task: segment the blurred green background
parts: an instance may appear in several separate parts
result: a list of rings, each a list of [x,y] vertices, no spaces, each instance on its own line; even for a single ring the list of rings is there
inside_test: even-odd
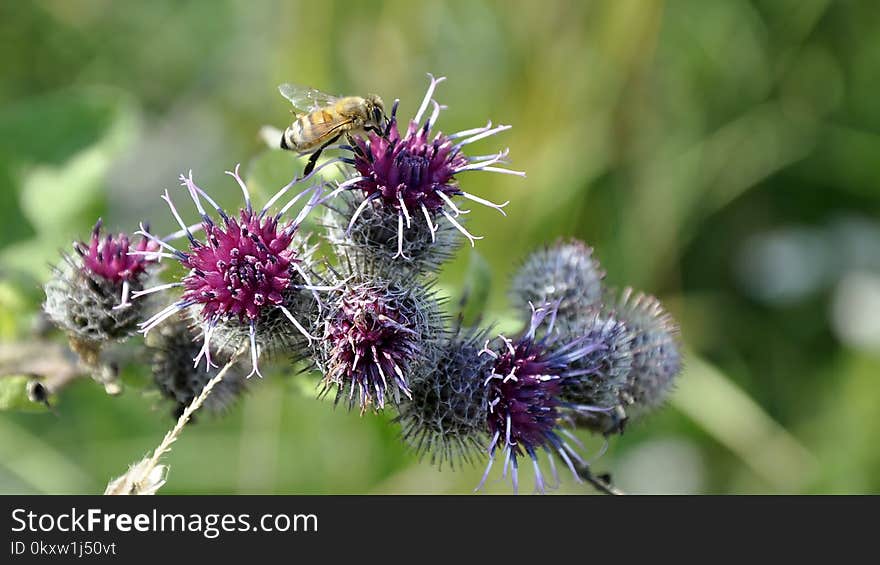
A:
[[[472,172],[461,181],[469,192],[509,204],[509,218],[475,206],[470,225],[492,277],[487,317],[510,320],[505,291],[512,268],[532,249],[561,236],[578,236],[593,245],[612,285],[630,284],[658,295],[681,322],[688,351],[686,369],[668,407],[626,431],[595,464],[626,491],[661,493],[880,492],[880,103],[880,3],[812,0],[721,1],[493,2],[133,2],[44,0],[0,4],[0,338],[6,343],[28,338],[50,264],[102,214],[110,228],[131,230],[145,217],[162,233],[174,225],[158,196],[164,188],[176,190],[178,173],[193,169],[200,184],[229,206],[241,196],[223,172],[239,161],[262,202],[298,168],[292,155],[267,150],[256,133],[263,124],[286,125],[290,109],[274,87],[288,80],[339,93],[379,93],[387,101],[399,96],[402,116],[412,116],[427,84],[425,72],[448,76],[436,95],[447,107],[439,126],[448,132],[494,122],[514,124],[514,129],[479,145],[479,154],[510,145],[512,167],[528,171],[528,180]],[[481,475],[481,467],[439,471],[406,452],[387,416],[359,416],[315,400],[308,379],[266,378],[223,418],[202,417],[186,432],[168,459],[172,471],[163,493],[469,493]],[[44,409],[0,412],[0,492],[100,493],[107,481],[152,449],[170,426],[169,407],[144,385],[130,384],[121,397],[109,397],[93,382],[83,381],[63,391],[54,414]],[[468,247],[444,272],[441,286],[454,296],[477,260]],[[591,492],[563,475],[563,492]],[[602,441],[586,438],[587,453],[596,453]],[[490,484],[488,492],[509,492],[509,485]]]

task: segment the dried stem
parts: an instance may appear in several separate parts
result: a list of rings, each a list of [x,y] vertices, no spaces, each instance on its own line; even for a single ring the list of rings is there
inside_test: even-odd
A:
[[[56,380],[58,382],[46,383],[47,388],[57,389],[70,380],[80,376],[85,372],[77,356],[64,346],[54,342],[36,339],[23,342],[19,342],[0,344],[0,376],[11,375],[27,375],[43,377],[47,380]]]
[[[170,451],[172,444],[176,441],[186,424],[190,419],[192,414],[201,407],[210,394],[212,390],[224,377],[227,372],[238,359],[237,353],[204,387],[199,395],[186,408],[179,418],[174,427],[165,436],[159,446],[155,449],[150,461],[151,465],[155,466],[163,454]]]
[[[91,376],[92,369],[84,364],[77,355],[68,348],[55,342],[38,339],[34,339],[26,342],[18,342],[0,345],[0,377],[21,375],[30,377],[28,384],[28,396],[32,402],[47,404],[49,397],[56,394],[71,383],[79,379]]]
[[[82,378],[90,378],[103,386],[108,394],[117,395],[123,391],[119,377],[119,366],[131,362],[133,355],[130,351],[117,347],[102,347],[94,342],[70,338],[67,347],[59,343],[36,336],[29,340],[0,345],[0,377],[22,375],[31,377],[28,387],[28,396],[34,402],[46,404],[50,396],[58,394],[65,387]]]
[[[603,476],[598,476],[594,475],[587,464],[576,464],[576,470],[580,478],[591,485],[601,493],[609,495],[625,495],[626,493],[612,485],[610,479],[607,475]]]

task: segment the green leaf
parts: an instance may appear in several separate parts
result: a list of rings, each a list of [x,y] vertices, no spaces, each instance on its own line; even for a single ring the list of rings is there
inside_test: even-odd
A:
[[[109,157],[101,147],[94,147],[78,153],[62,166],[43,165],[34,167],[21,179],[21,205],[26,218],[40,235],[52,234],[65,235],[70,231],[82,226],[82,218],[96,203],[102,197],[104,176],[110,164]]]
[[[135,106],[127,95],[113,89],[77,88],[23,102],[0,114],[0,153],[6,162],[5,170],[18,200],[13,208],[0,208],[0,221],[23,226],[14,233],[12,242],[4,248],[0,256],[6,266],[41,277],[45,274],[46,264],[54,261],[57,250],[66,246],[67,240],[95,221],[103,203],[106,175],[113,163],[134,139],[139,125]],[[52,129],[52,143],[46,144],[45,128]]]
[[[59,162],[38,160],[34,164],[23,164],[20,179],[20,194],[22,211],[27,219],[40,235],[65,235],[82,227],[83,221],[91,223],[94,219],[87,215],[103,199],[104,179],[113,162],[133,140],[137,125],[136,115],[132,106],[125,97],[104,95],[99,107],[103,108],[102,122],[106,126],[99,136],[86,146],[72,150],[71,154]],[[88,97],[96,96],[94,92],[86,91],[79,96]],[[38,158],[38,154],[29,157]]]
[[[0,191],[0,250],[11,243],[28,239],[35,235],[34,228],[22,220],[23,214],[20,206],[17,192],[11,188],[16,184],[15,174],[6,155],[0,153],[0,185],[5,188]]]
[[[459,313],[465,326],[478,325],[484,316],[492,284],[492,274],[490,266],[483,256],[475,250],[471,250],[467,267],[465,273],[465,279],[458,300]]]
[[[118,125],[121,113],[128,111],[131,104],[123,93],[114,89],[90,87],[78,87],[57,91],[43,96],[27,98],[16,104],[9,105],[0,110],[0,151],[11,161],[22,163],[40,163],[61,165],[73,155],[100,142]]]
[[[22,294],[16,286],[6,281],[0,281],[0,339],[7,338],[11,339],[17,334],[23,319],[27,319],[28,300]]]
[[[46,412],[46,407],[30,400],[27,393],[27,386],[31,379],[30,377],[21,375],[0,376],[0,411],[6,411],[10,410],[32,412]]]

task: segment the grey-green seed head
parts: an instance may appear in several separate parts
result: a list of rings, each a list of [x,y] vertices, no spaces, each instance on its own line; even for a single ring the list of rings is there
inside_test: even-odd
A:
[[[621,395],[626,387],[633,363],[632,343],[633,335],[626,325],[612,314],[606,314],[595,310],[590,314],[585,314],[584,319],[574,325],[571,331],[575,335],[586,335],[589,342],[596,343],[599,347],[572,364],[571,369],[581,374],[566,381],[563,397],[566,401],[601,407],[614,407],[621,403]],[[577,419],[580,424],[599,432],[604,432],[610,414],[601,412],[580,414]]]
[[[182,412],[200,393],[209,380],[216,375],[219,369],[215,367],[208,370],[204,361],[194,366],[194,360],[202,348],[202,341],[198,334],[183,319],[159,327],[155,333],[150,335],[151,368],[154,382],[162,395],[175,403],[173,417],[179,417]],[[238,363],[230,369],[205,400],[204,408],[210,412],[221,413],[230,407],[245,391],[247,384],[247,368]],[[212,358],[214,363],[221,366],[228,362],[228,357],[217,351],[213,351]]]
[[[436,273],[444,263],[451,258],[463,239],[459,233],[446,219],[427,211],[428,219],[421,216],[410,217],[408,229],[399,230],[400,217],[394,210],[390,210],[377,201],[364,203],[364,196],[357,193],[347,192],[327,205],[328,209],[324,219],[328,239],[338,255],[347,257],[350,261],[374,271],[381,271],[393,277],[417,274]],[[355,223],[350,221],[361,208]],[[431,226],[426,222],[431,219]]]
[[[431,462],[441,467],[445,462],[453,467],[460,462],[472,462],[474,453],[484,452],[488,440],[486,435],[487,401],[486,379],[492,372],[492,359],[479,354],[487,333],[473,330],[459,330],[443,340],[434,357],[411,382],[411,398],[401,404],[397,421],[401,424],[403,438],[420,457],[429,456]]]
[[[546,303],[558,303],[557,316],[557,323],[562,327],[574,322],[591,308],[601,304],[602,298],[602,281],[605,275],[596,259],[592,256],[592,248],[577,240],[559,241],[551,246],[537,251],[531,254],[515,274],[512,282],[510,296],[515,308],[522,312],[529,312],[529,304],[538,305]]]
[[[122,304],[124,290],[122,285],[127,284],[131,293],[141,290],[149,283],[151,276],[147,271],[129,282],[113,281],[93,273],[84,267],[82,257],[66,255],[61,263],[54,268],[52,277],[44,287],[46,298],[43,308],[50,320],[60,328],[77,338],[95,342],[118,341],[126,339],[136,333],[138,326],[149,306],[150,300],[141,300]]]

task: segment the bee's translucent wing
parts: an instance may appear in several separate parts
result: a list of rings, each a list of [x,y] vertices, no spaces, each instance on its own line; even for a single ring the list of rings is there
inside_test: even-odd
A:
[[[294,107],[302,111],[310,112],[326,106],[330,105],[336,101],[339,97],[334,96],[313,88],[300,85],[296,85],[288,83],[283,83],[278,88],[282,96],[289,100]]]

